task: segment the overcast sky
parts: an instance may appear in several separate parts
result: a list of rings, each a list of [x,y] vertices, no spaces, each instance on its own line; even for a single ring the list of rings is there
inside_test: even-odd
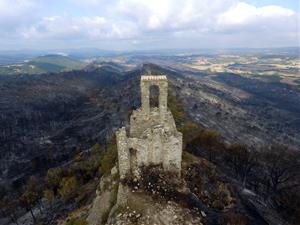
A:
[[[191,48],[224,48],[247,47],[272,47],[299,46],[299,0],[168,0],[38,0],[0,0],[0,50],[37,49],[41,50],[48,49],[80,48],[93,47],[101,49],[121,50]]]

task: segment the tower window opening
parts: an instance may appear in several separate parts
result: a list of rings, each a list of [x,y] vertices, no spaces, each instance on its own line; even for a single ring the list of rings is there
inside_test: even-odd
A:
[[[156,108],[154,107],[158,108],[159,106],[159,87],[157,85],[153,85],[151,86],[150,87],[149,92],[150,104],[150,108]]]

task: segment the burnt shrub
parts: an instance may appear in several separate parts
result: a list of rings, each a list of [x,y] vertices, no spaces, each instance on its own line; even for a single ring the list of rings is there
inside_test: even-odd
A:
[[[281,194],[278,198],[278,202],[281,207],[281,213],[285,219],[287,219],[293,224],[298,224],[296,223],[300,221],[300,187],[294,187],[296,188],[291,188],[284,191]]]
[[[228,206],[233,203],[234,199],[232,197],[227,184],[221,181],[218,177],[215,168],[210,165],[204,163],[194,163],[188,166],[187,170],[184,173],[184,178],[186,182],[187,186],[202,202],[211,207],[215,209],[222,210]]]
[[[121,181],[126,185],[136,190],[140,189],[150,194],[155,197],[159,197],[167,200],[171,200],[180,201],[183,195],[183,194],[178,191],[183,187],[183,182],[179,177],[177,173],[169,171],[165,171],[162,169],[162,165],[151,165],[145,166],[140,167],[140,179],[138,179],[133,176],[129,174]]]

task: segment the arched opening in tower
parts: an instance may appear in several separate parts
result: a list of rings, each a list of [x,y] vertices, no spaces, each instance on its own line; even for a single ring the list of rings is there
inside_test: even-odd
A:
[[[157,85],[154,85],[150,86],[149,92],[150,104],[150,110],[152,107],[152,109],[156,107],[158,108],[159,106],[159,87]]]

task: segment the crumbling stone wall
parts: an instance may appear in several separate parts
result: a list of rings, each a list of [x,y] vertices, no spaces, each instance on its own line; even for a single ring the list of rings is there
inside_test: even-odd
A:
[[[158,164],[162,164],[165,170],[171,170],[177,172],[180,176],[182,153],[182,134],[177,131],[174,119],[167,106],[168,82],[166,76],[141,76],[141,97],[142,107],[136,110],[134,110],[130,118],[130,130],[128,135],[124,126],[116,132],[117,139],[119,172],[121,179],[125,177],[126,174],[130,173],[136,176],[139,176],[139,169],[141,165]],[[159,103],[158,107],[150,108],[150,96],[149,91],[151,86],[157,85],[159,89]]]

